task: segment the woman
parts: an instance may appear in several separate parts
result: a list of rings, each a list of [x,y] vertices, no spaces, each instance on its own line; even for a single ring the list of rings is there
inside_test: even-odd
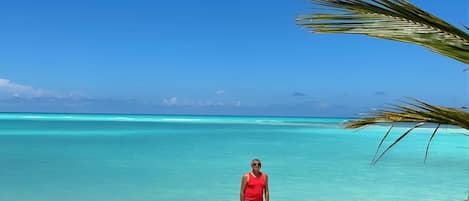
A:
[[[265,201],[269,201],[268,178],[267,174],[260,172],[261,166],[261,161],[258,159],[253,159],[251,162],[252,171],[243,175],[241,183],[240,196],[240,201],[263,201],[265,196]]]

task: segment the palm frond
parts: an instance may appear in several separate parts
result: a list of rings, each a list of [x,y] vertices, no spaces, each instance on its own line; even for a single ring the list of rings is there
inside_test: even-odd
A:
[[[297,20],[298,25],[312,30],[312,32],[321,33],[335,33],[364,34],[369,36],[410,43],[418,44],[438,53],[468,64],[469,64],[469,37],[468,33],[451,25],[443,20],[424,11],[409,2],[405,0],[311,0],[316,4],[329,9],[327,13],[315,13],[298,17]]]
[[[415,98],[413,103],[407,103],[407,105],[395,106],[390,109],[378,110],[367,115],[360,119],[349,121],[345,123],[345,128],[358,128],[379,123],[414,122],[423,122],[447,125],[454,125],[469,130],[469,113],[461,109],[431,105]]]
[[[391,131],[394,126],[395,125],[391,125],[391,126],[385,134],[381,140],[375,152],[375,154],[372,160],[372,165],[373,163],[376,159],[376,158],[378,155],[379,150],[381,147],[383,143]]]
[[[429,146],[430,146],[432,140],[436,134],[441,125],[442,124],[438,124],[434,131],[433,132],[427,144],[425,155],[424,162],[425,163],[427,159],[428,155]]]
[[[469,130],[469,113],[459,108],[452,108],[432,105],[416,99],[414,101],[403,105],[395,105],[388,109],[377,110],[360,119],[352,120],[345,122],[345,128],[359,128],[380,123],[391,123],[393,124],[386,133],[379,144],[374,157],[373,158],[371,164],[374,165],[394,146],[411,132],[412,130],[421,126],[425,123],[433,123],[437,125],[427,143],[424,162],[426,162],[430,145],[433,139],[441,125],[453,125]],[[417,123],[416,125],[408,130],[383,151],[378,157],[376,157],[379,149],[389,134],[395,123]]]
[[[379,157],[377,157],[373,162],[372,160],[372,165],[375,165],[378,161],[380,159],[394,146],[410,133],[410,132],[416,128],[420,127],[421,126],[425,124],[423,122],[419,122],[414,126],[409,129],[398,138],[382,152]]]

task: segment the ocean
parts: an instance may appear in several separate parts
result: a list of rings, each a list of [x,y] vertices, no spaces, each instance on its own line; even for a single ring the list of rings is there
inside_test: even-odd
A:
[[[434,138],[426,164],[424,160],[426,144],[433,130],[431,126],[416,129],[374,166],[370,165],[376,148],[388,125],[379,125],[357,130],[342,129],[346,118],[304,118],[270,117],[148,115],[147,115],[72,114],[0,113],[0,201],[238,201],[241,176],[250,170],[250,160],[257,157],[263,162],[262,170],[269,175],[271,201],[463,201],[469,195],[469,138],[465,130],[444,126]],[[399,125],[384,143],[383,149],[407,129],[406,125]]]

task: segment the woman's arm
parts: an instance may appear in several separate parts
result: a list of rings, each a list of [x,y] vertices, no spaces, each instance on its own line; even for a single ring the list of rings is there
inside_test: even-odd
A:
[[[246,174],[247,175],[243,175],[241,182],[240,195],[240,201],[244,201],[244,192],[246,187],[248,175]]]
[[[269,176],[265,175],[266,179],[266,182],[264,191],[265,201],[269,201],[269,192],[268,181],[268,177]]]

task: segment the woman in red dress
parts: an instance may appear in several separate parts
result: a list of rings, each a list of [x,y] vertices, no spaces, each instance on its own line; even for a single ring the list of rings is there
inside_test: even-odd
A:
[[[241,183],[240,196],[240,201],[265,201],[269,201],[268,178],[267,174],[260,172],[261,166],[261,161],[258,159],[253,159],[251,162],[252,171],[243,175]]]

